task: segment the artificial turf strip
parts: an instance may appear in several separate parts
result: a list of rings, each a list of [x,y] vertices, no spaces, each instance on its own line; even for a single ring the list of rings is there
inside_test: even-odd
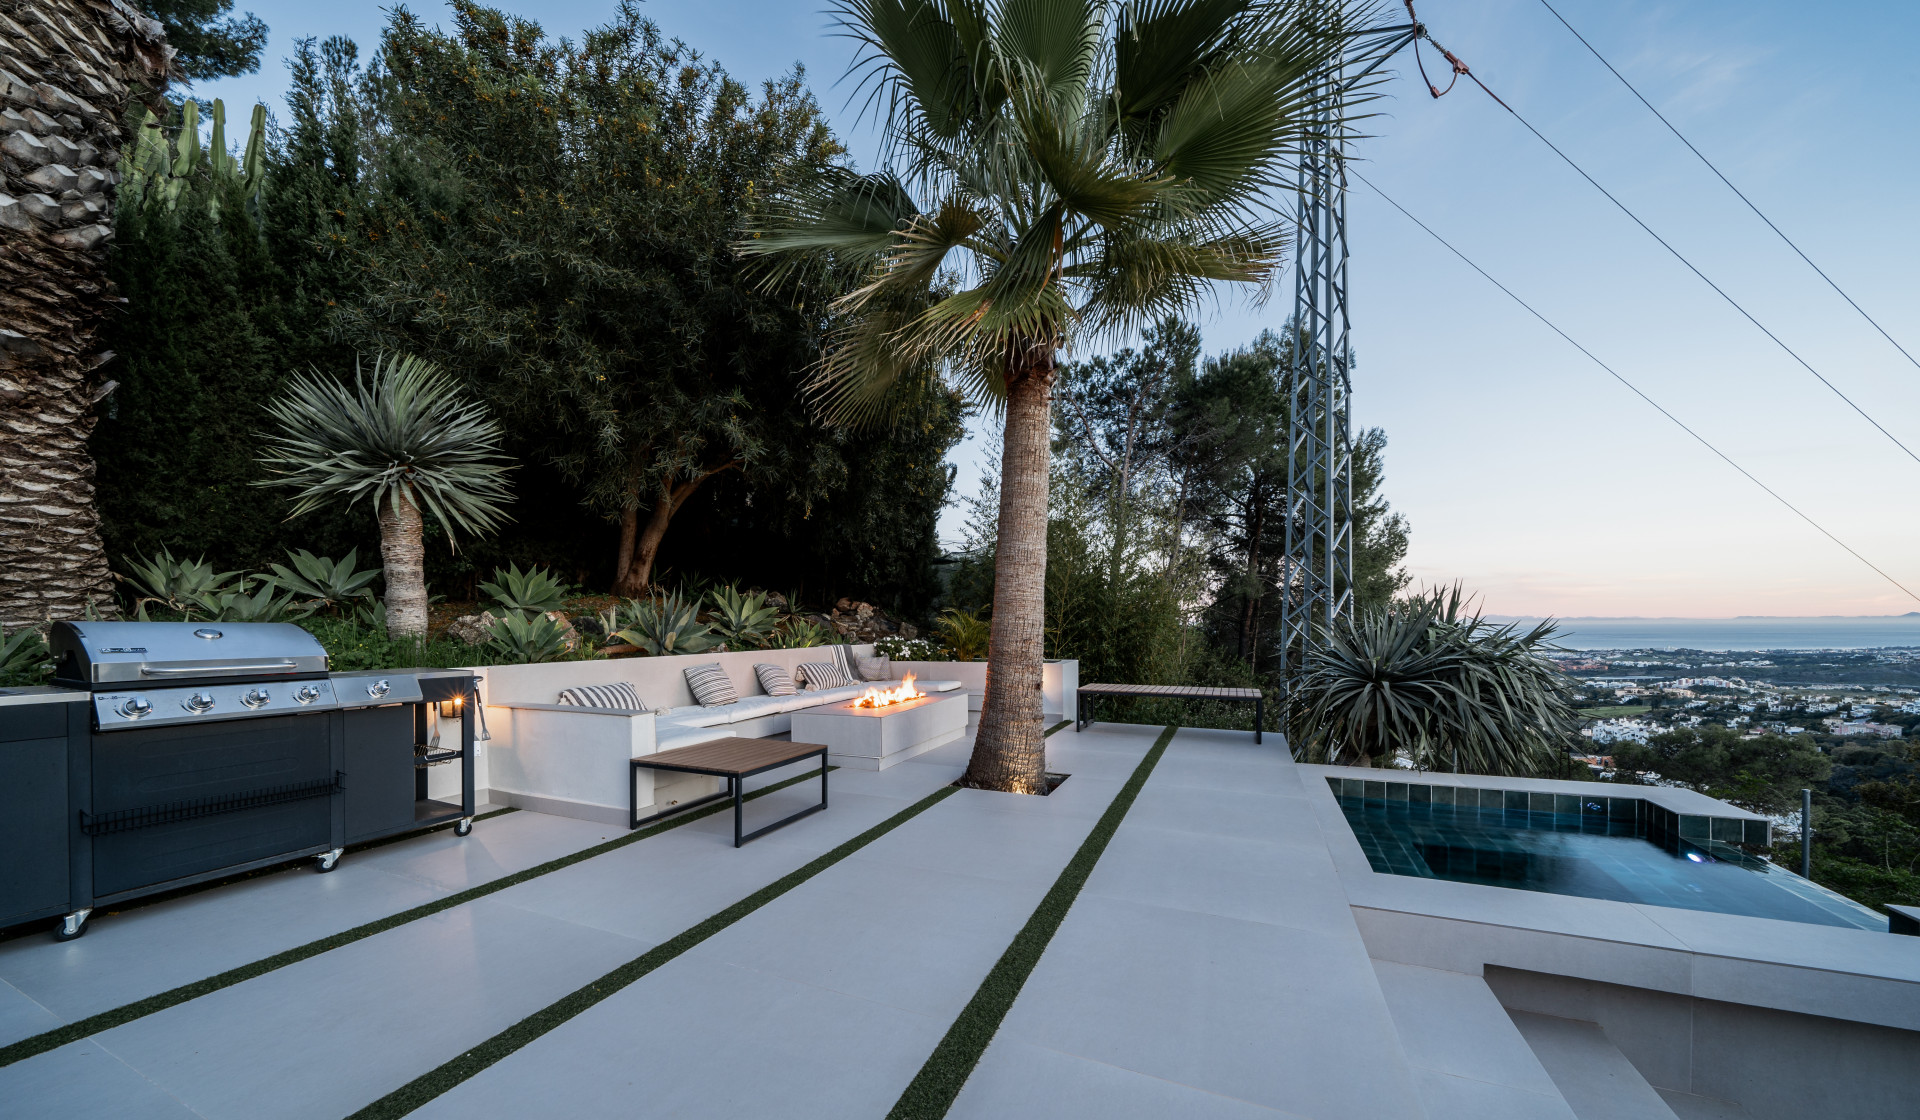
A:
[[[495,1035],[486,1041],[350,1115],[346,1120],[389,1120],[407,1115],[695,947],[957,792],[955,787],[947,786],[726,908]]]
[[[23,1060],[355,942],[438,913],[731,808],[731,802],[722,802],[504,877],[217,974],[1,1047],[0,1068]],[[749,801],[820,775],[816,769],[746,794]]]
[[[1046,730],[1043,737],[1049,737],[1056,732],[1070,725],[1072,721],[1068,720],[1062,720]]]
[[[946,1115],[978,1063],[1119,826],[1178,728],[1168,725],[1118,793],[1055,882],[888,1114],[888,1120],[940,1120]]]

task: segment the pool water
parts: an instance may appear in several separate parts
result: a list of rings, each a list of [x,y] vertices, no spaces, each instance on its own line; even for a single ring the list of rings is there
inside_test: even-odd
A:
[[[1669,838],[1667,846],[1647,839],[1642,824],[1585,815],[1339,796],[1339,803],[1374,871],[1618,901],[1883,931],[1888,928],[1887,917],[1726,843]]]

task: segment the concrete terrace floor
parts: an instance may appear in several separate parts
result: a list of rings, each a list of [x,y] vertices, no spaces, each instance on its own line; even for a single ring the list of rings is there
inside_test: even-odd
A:
[[[951,1111],[955,1117],[1570,1117],[1574,1115],[1486,986],[1434,970],[1371,962],[1300,780],[1277,737],[1258,747],[1246,733],[1183,730],[1175,735]],[[417,1116],[884,1117],[1153,744],[1160,728],[1098,724],[1049,739],[1049,767],[1073,776],[1048,799],[962,790],[419,1108]],[[229,1119],[346,1117],[951,783],[963,768],[970,738],[880,772],[834,771],[830,809],[734,850],[729,813],[716,814],[0,1068],[0,1116]],[[0,944],[0,1046],[624,835],[605,826],[522,811],[480,821],[466,840],[441,831],[348,856],[330,876],[300,868],[97,919],[85,938],[59,945],[40,932]],[[749,823],[793,811],[818,796],[811,781],[749,803]]]

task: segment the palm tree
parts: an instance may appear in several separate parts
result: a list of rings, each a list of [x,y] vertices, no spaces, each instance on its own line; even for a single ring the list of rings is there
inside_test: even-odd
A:
[[[80,616],[92,605],[112,606],[112,587],[94,499],[94,461],[88,444],[100,408],[116,387],[112,352],[104,349],[99,329],[117,309],[118,299],[106,272],[115,181],[110,155],[125,146],[126,100],[139,93],[158,95],[175,69],[160,23],[139,14],[138,6],[65,0],[0,5],[9,20],[0,36],[0,104],[6,104],[5,159],[0,161],[0,623],[17,626]]]
[[[1569,679],[1543,656],[1558,628],[1549,620],[1522,631],[1516,624],[1495,625],[1470,612],[1458,586],[1424,594],[1338,621],[1310,649],[1292,700],[1291,737],[1296,752],[1338,763],[1368,766],[1399,753],[1421,768],[1515,775],[1554,773],[1578,725]]]
[[[870,175],[837,168],[774,200],[750,230],[741,252],[770,258],[769,284],[822,264],[849,272],[852,288],[833,308],[838,325],[812,381],[816,402],[835,420],[869,423],[886,415],[897,385],[942,369],[1005,420],[987,694],[966,785],[1019,792],[1044,792],[1041,669],[1050,410],[1058,354],[1074,345],[1122,335],[1190,306],[1217,281],[1263,285],[1280,261],[1291,230],[1266,204],[1305,137],[1316,93],[1312,79],[1338,45],[1327,0],[1025,0],[840,0],[838,21],[859,44],[874,103],[883,107],[892,167]]]
[[[280,430],[263,437],[268,445],[259,460],[276,477],[257,484],[296,488],[291,518],[332,502],[370,499],[379,520],[386,589],[386,627],[393,636],[424,637],[427,630],[427,594],[423,571],[422,508],[433,514],[452,540],[456,530],[477,534],[489,531],[507,519],[502,507],[511,498],[505,480],[508,463],[498,449],[502,430],[481,404],[465,399],[453,381],[433,363],[413,356],[383,355],[376,359],[370,377],[362,377],[357,361],[352,385],[319,374],[294,375],[284,396],[267,405]]]

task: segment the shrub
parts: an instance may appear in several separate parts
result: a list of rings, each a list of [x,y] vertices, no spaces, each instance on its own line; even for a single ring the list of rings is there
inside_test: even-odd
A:
[[[301,549],[287,552],[293,567],[277,564],[270,565],[272,574],[260,577],[264,582],[306,598],[312,610],[325,609],[336,614],[351,603],[374,598],[369,585],[381,575],[381,568],[357,569],[357,549],[351,549],[337,562]]]
[[[615,639],[626,642],[654,655],[704,652],[719,644],[711,629],[697,621],[697,603],[686,601],[678,593],[658,596],[648,600],[629,600],[623,612],[627,620],[627,626],[612,635]]]
[[[954,659],[964,661],[986,659],[989,651],[991,624],[976,611],[963,611],[956,608],[948,608],[935,620],[934,631]]]
[[[20,629],[10,636],[0,626],[0,685],[35,685],[43,683],[51,673],[53,666],[49,650],[43,638],[36,630],[29,628]]]
[[[769,648],[804,648],[834,644],[837,636],[828,628],[814,623],[797,615],[788,617],[769,637]]]
[[[204,557],[189,561],[176,559],[164,546],[153,559],[142,557],[125,561],[130,574],[122,578],[138,592],[134,605],[136,616],[144,621],[147,617],[147,605],[152,602],[172,611],[186,613],[202,598],[245,589],[252,581],[237,571],[216,573]]]
[[[524,574],[515,563],[504,569],[495,568],[493,581],[480,583],[480,589],[509,611],[536,614],[562,609],[569,590],[567,585],[555,579],[546,567],[531,566]]]
[[[765,647],[779,616],[779,609],[766,605],[765,593],[742,594],[734,586],[717,587],[709,596],[714,608],[709,620],[714,630],[730,649]]]
[[[949,661],[953,659],[944,647],[930,640],[918,638],[910,639],[890,635],[874,642],[876,653],[891,660],[929,662]]]
[[[493,654],[509,663],[538,663],[558,659],[565,651],[565,630],[560,623],[542,614],[510,613],[492,623],[486,646]]]

